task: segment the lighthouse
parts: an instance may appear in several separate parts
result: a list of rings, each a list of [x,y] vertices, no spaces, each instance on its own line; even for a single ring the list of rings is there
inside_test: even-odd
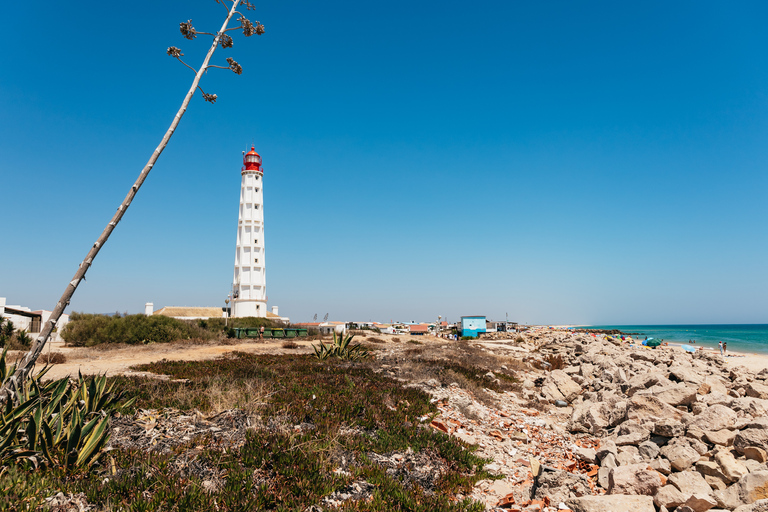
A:
[[[243,155],[243,166],[241,170],[241,184],[236,249],[232,295],[232,317],[267,317],[267,304],[265,266],[264,216],[263,203],[263,172],[260,155],[251,146],[251,150]]]

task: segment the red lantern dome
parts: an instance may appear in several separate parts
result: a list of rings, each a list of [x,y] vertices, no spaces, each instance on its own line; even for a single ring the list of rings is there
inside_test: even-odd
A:
[[[252,146],[250,151],[244,155],[243,160],[244,170],[249,171],[247,170],[261,171],[261,158],[259,154],[255,151],[255,147]]]

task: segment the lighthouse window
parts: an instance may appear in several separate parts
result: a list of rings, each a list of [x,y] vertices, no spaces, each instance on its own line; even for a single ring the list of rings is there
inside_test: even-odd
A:
[[[254,261],[256,263],[258,263],[258,258],[255,258]]]

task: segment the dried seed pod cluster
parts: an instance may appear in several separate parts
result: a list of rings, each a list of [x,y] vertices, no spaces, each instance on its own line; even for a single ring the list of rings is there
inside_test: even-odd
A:
[[[215,103],[217,99],[217,95],[215,94],[209,94],[202,92],[203,98],[206,101],[211,103]]]
[[[183,36],[187,39],[191,40],[195,39],[197,34],[194,28],[191,23],[191,19],[186,22],[180,23],[180,30]]]
[[[235,60],[230,57],[229,56],[226,60],[229,65],[230,69],[235,73],[239,75],[242,74],[242,68]]]
[[[226,34],[222,34],[219,42],[222,48],[231,48],[233,45],[233,40],[230,36]]]

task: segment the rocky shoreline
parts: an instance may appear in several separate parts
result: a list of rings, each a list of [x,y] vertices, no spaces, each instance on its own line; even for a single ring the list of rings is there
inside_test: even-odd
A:
[[[570,419],[567,427],[571,434],[587,434],[600,438],[597,449],[574,447],[573,455],[588,464],[600,466],[594,478],[605,494],[587,497],[571,491],[562,504],[553,502],[553,506],[583,512],[630,510],[634,512],[703,512],[707,511],[766,512],[768,508],[768,368],[757,373],[740,366],[731,367],[717,354],[701,351],[692,354],[679,350],[630,347],[608,337],[561,332],[545,333],[530,340],[543,361],[562,357],[563,368],[549,371],[528,390],[539,401],[564,402],[569,405]]]

